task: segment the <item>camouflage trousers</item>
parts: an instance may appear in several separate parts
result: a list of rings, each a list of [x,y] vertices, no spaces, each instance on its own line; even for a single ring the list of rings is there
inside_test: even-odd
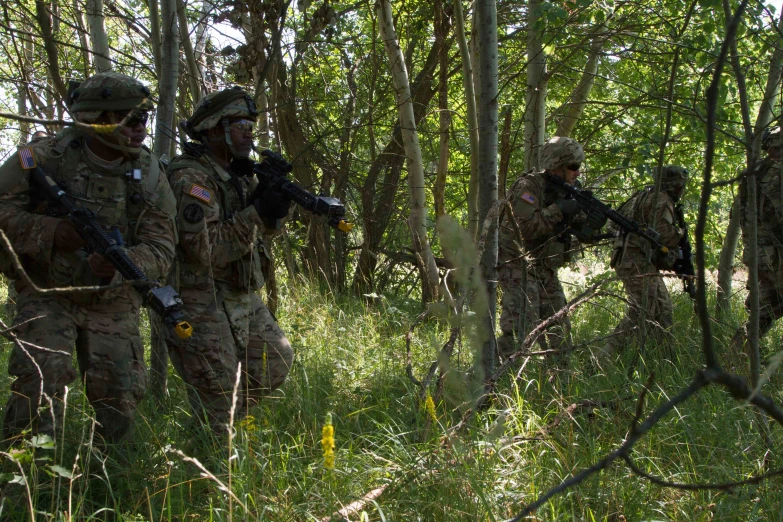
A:
[[[22,346],[14,346],[7,372],[15,378],[11,386],[11,394],[4,412],[3,435],[9,445],[24,430],[54,436],[61,419],[65,387],[78,378],[72,355],[75,348],[81,377],[98,422],[97,433],[109,442],[118,442],[133,432],[135,410],[146,389],[147,376],[142,343],[138,328],[139,297],[132,289],[125,292],[112,292],[111,299],[95,299],[94,305],[77,305],[69,297],[35,294],[28,288],[21,288],[17,300],[18,311],[14,321],[15,331]]]
[[[758,272],[759,290],[759,337],[766,335],[772,328],[775,321],[783,316],[783,278],[778,268],[780,263],[777,259],[771,263],[764,265],[761,258]],[[736,352],[742,350],[747,337],[747,323],[736,332],[732,341],[732,349]],[[749,295],[745,303],[746,310],[750,310]],[[772,269],[761,268],[765,266]]]
[[[502,290],[500,327],[502,335],[498,340],[498,352],[501,357],[507,357],[516,351],[518,345],[524,342],[527,335],[537,326],[563,308],[566,304],[566,299],[555,269],[543,268],[535,268],[528,272],[526,285],[524,285],[525,273],[521,267],[509,264],[499,267],[498,280]],[[541,349],[566,349],[571,346],[570,321],[567,316],[553,323],[544,334],[536,339]]]
[[[653,265],[643,260],[636,262],[624,262],[615,269],[618,276],[623,283],[628,297],[628,304],[625,315],[615,329],[606,346],[606,351],[611,353],[624,346],[638,333],[642,317],[641,308],[644,304],[644,317],[646,324],[654,327],[647,330],[652,335],[663,342],[668,342],[670,338],[670,331],[673,325],[673,309],[670,295],[662,277],[658,276],[659,272]],[[651,274],[647,277],[640,277],[645,274]]]
[[[263,395],[282,386],[289,372],[294,358],[292,347],[270,312],[257,293],[245,291],[233,291],[226,285],[217,282],[215,288],[210,284],[181,290],[187,317],[195,332],[189,340],[175,339],[169,332],[167,342],[172,363],[188,386],[189,398],[194,414],[202,413],[215,433],[224,434],[228,425],[238,367],[241,363],[241,371],[234,416],[235,420],[243,418]]]

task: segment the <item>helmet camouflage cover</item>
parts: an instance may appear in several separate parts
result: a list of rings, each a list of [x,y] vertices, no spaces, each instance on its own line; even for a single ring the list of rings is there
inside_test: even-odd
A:
[[[780,127],[776,126],[777,127],[766,128],[762,137],[762,149],[766,151],[773,147],[783,147],[783,134]]]
[[[259,115],[252,97],[239,86],[226,89],[210,93],[197,103],[193,114],[186,124],[189,129],[196,133],[200,133],[216,126],[225,118],[236,117],[246,117],[254,119]]]
[[[555,169],[561,166],[571,164],[582,163],[585,159],[583,148],[576,140],[566,137],[553,137],[546,142],[541,149],[540,158],[540,165],[542,169],[548,170]]]
[[[134,109],[151,110],[154,106],[149,98],[150,92],[148,88],[139,81],[129,76],[114,72],[104,72],[92,76],[79,85],[72,93],[73,102],[70,108],[71,112],[77,120],[89,123],[95,122],[104,111],[126,111]]]

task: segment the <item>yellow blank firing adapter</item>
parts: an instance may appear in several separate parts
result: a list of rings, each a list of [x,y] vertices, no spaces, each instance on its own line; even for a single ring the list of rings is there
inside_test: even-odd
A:
[[[183,321],[175,324],[174,330],[177,336],[181,339],[187,339],[191,337],[193,332],[192,327],[187,321]]]
[[[661,252],[666,253],[670,252],[669,251],[669,249],[667,247],[663,246],[661,248]]]
[[[351,231],[354,226],[354,224],[341,220],[338,224],[337,228],[341,231],[345,233],[347,233]]]

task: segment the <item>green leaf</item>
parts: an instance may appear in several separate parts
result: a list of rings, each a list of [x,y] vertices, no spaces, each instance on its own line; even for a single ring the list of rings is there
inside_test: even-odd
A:
[[[39,434],[32,437],[30,442],[32,447],[44,449],[54,449],[54,442],[51,436],[44,434]]]
[[[65,478],[72,479],[74,477],[72,472],[61,466],[57,465],[52,465],[48,468],[55,474]]]

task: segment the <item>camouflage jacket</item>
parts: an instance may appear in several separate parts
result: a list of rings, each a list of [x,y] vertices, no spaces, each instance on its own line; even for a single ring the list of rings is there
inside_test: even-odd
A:
[[[168,169],[168,175],[177,199],[178,208],[177,225],[180,236],[177,255],[177,280],[181,287],[211,286],[211,280],[222,282],[237,290],[262,288],[264,281],[263,272],[268,262],[267,250],[263,235],[265,227],[255,208],[246,200],[257,184],[255,177],[233,176],[208,153],[198,156],[183,154],[173,159]]]
[[[20,152],[31,153],[36,164],[51,176],[78,204],[95,212],[100,223],[107,228],[117,227],[122,234],[128,255],[150,279],[158,279],[167,274],[175,255],[176,233],[174,225],[175,203],[173,193],[156,157],[144,148],[137,160],[127,160],[115,167],[108,168],[96,164],[88,155],[82,134],[71,127],[54,136],[22,147],[0,167],[0,226],[5,232],[28,273],[36,284],[45,287],[101,284],[100,279],[93,275],[86,261],[88,253],[83,250],[62,253],[54,245],[55,231],[62,218],[62,211],[47,202],[32,186],[27,170],[21,167]],[[8,257],[0,265],[7,274],[9,265]],[[121,277],[116,272],[115,281]]]
[[[660,235],[659,242],[669,248],[670,254],[653,253],[652,264],[661,269],[669,269],[675,261],[679,242],[685,232],[677,227],[674,201],[666,192],[661,190],[656,197],[654,187],[650,186],[643,189],[635,194],[618,209],[621,214],[645,226],[651,226],[655,216],[655,229]],[[620,232],[613,246],[612,266],[621,267],[644,263],[650,250],[650,242],[634,234],[625,234]],[[618,230],[615,225],[610,230]]]
[[[782,164],[767,158],[754,165],[755,172],[757,204],[758,243],[760,247],[766,247],[783,250],[783,183],[781,179]],[[747,171],[745,171],[740,186],[740,221],[742,232],[743,244],[747,246],[747,220],[746,216],[747,208]],[[764,252],[759,252],[762,257]]]
[[[533,171],[523,175],[515,181],[508,192],[507,199],[510,203],[524,242],[524,252],[529,255],[534,267],[541,267],[555,269],[568,262],[575,242],[568,230],[569,226],[581,218],[581,214],[565,218],[554,202],[566,196],[557,187],[547,182],[545,171]],[[512,265],[521,263],[522,252],[509,214],[504,211],[500,222],[499,243],[499,261],[502,266],[506,264]]]

